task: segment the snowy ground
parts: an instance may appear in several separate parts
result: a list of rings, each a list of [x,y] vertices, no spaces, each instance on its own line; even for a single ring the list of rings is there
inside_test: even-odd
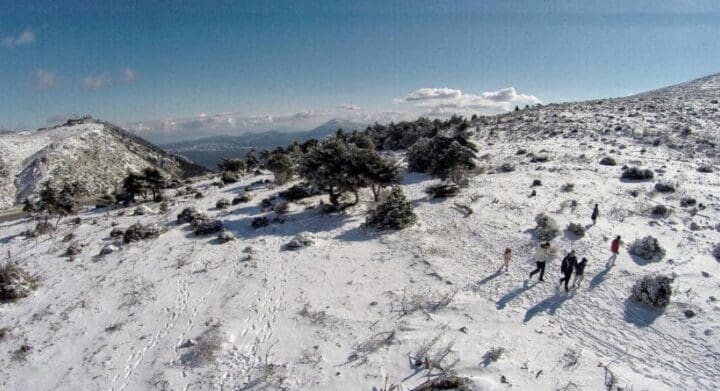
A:
[[[718,110],[706,93],[718,90],[717,76],[691,84],[631,98],[534,108],[482,122],[477,140],[481,167],[459,197],[442,201],[429,200],[423,190],[436,181],[419,174],[406,174],[402,187],[414,205],[420,224],[402,231],[379,234],[361,228],[371,195],[363,192],[363,203],[341,215],[321,215],[316,197],[292,205],[285,222],[253,231],[250,220],[264,214],[259,201],[283,189],[260,186],[251,202],[220,211],[213,206],[219,198],[232,198],[250,183],[268,177],[249,177],[234,185],[216,189],[208,181],[196,183],[205,198],[175,197],[170,212],[131,217],[133,208],[82,212],[80,227],[62,223],[56,234],[28,240],[19,234],[33,225],[27,220],[0,222],[1,252],[41,280],[32,296],[0,306],[0,388],[10,390],[186,390],[291,389],[368,390],[395,383],[408,391],[438,372],[415,367],[411,359],[424,345],[432,358],[447,353],[440,366],[453,366],[458,375],[473,378],[475,389],[568,390],[714,390],[720,382],[720,308],[714,298],[720,286],[720,265],[710,253],[720,241],[720,183],[713,136],[717,134]],[[560,259],[548,265],[545,283],[527,280],[537,242],[531,237],[535,214],[546,211],[564,228],[571,221],[589,228],[583,239],[565,233],[553,243],[563,253],[571,248],[590,260],[583,286],[569,293],[556,291]],[[631,286],[642,276],[659,271],[675,276],[672,303],[663,311],[653,310],[629,300]],[[214,237],[197,237],[174,219],[183,208],[193,205],[221,219],[238,240],[220,245]],[[123,228],[137,222],[165,222],[170,229],[157,239],[121,246],[119,251],[99,258],[100,248],[116,241],[108,236],[114,223]],[[624,248],[614,267],[606,265],[613,236],[622,235],[626,243],[647,235],[656,236],[668,253],[662,261],[651,263],[629,256]],[[656,171],[654,181],[628,182],[619,180],[622,165],[646,167]],[[285,244],[302,232],[313,234],[317,244],[297,251],[282,250]],[[72,260],[64,254],[70,243],[62,240],[71,231],[84,250]],[[499,271],[504,247],[513,248],[514,256],[508,272]],[[652,217],[649,210],[659,203],[672,208],[672,215],[662,218]],[[673,194],[653,191],[655,182],[673,182],[678,188]],[[542,164],[516,152],[521,148],[550,159]],[[599,203],[601,216],[596,225],[588,225],[593,204]],[[694,197],[703,207],[680,207],[681,197]],[[606,154],[617,158],[618,166],[602,166],[597,163]],[[500,174],[493,169],[507,162],[515,165],[515,171]],[[485,353],[494,348],[505,349],[497,361],[489,360]],[[698,173],[699,164],[715,165],[715,173]],[[468,216],[454,204],[468,205],[475,212]],[[573,191],[560,191],[565,183],[574,183]],[[697,314],[690,319],[683,314],[688,308]],[[531,188],[534,178],[543,185]],[[606,386],[613,377],[616,388]]]
[[[440,202],[428,200],[422,190],[433,180],[419,174],[407,174],[403,188],[416,206],[420,225],[397,233],[375,234],[361,229],[365,204],[341,216],[321,215],[317,209],[294,204],[285,223],[252,231],[249,221],[262,213],[258,201],[282,189],[258,188],[253,201],[221,212],[213,207],[218,198],[231,197],[255,178],[220,189],[200,183],[205,199],[178,198],[170,213],[128,217],[133,209],[82,213],[82,226],[63,225],[52,238],[24,239],[17,234],[31,226],[26,220],[2,223],[0,243],[16,262],[39,277],[42,286],[30,297],[0,306],[0,326],[10,330],[0,341],[3,352],[0,379],[3,389],[127,389],[365,389],[400,382],[407,390],[424,381],[428,371],[414,368],[409,359],[421,345],[437,337],[436,352],[453,343],[446,363],[457,361],[455,371],[493,389],[604,389],[606,364],[621,385],[638,390],[716,389],[720,372],[719,307],[708,298],[717,292],[720,266],[709,253],[720,237],[715,228],[719,209],[717,175],[697,173],[691,163],[673,161],[662,147],[651,161],[631,147],[618,157],[622,164],[637,158],[664,172],[660,179],[680,184],[678,192],[666,196],[652,191],[653,182],[625,183],[619,180],[620,167],[598,166],[600,143],[582,148],[577,140],[535,142],[533,150],[552,150],[549,163],[532,163],[515,153],[516,144],[499,143],[483,149],[493,165],[512,160],[518,167],[513,173],[478,174],[460,197]],[[568,294],[555,291],[559,262],[549,265],[545,283],[526,282],[535,245],[530,232],[536,212],[547,211],[564,227],[570,221],[590,224],[588,216],[595,202],[601,203],[601,218],[582,240],[567,235],[555,242],[561,250],[572,248],[590,259],[585,285]],[[630,287],[641,276],[654,271],[676,275],[674,301],[662,314],[628,300]],[[610,239],[618,233],[628,242],[647,233],[658,237],[669,253],[662,262],[646,264],[623,253],[613,268],[605,267]],[[219,245],[213,237],[199,238],[174,222],[176,214],[190,204],[219,217],[239,240]],[[101,247],[113,241],[108,237],[114,221],[124,228],[135,222],[167,222],[171,230],[154,240],[122,246],[120,252],[96,258]],[[281,247],[300,232],[310,232],[318,239],[316,246],[289,252]],[[69,262],[62,239],[70,231],[84,247],[82,254]],[[691,195],[708,207],[693,216],[678,204],[682,195]],[[658,202],[671,206],[675,213],[664,219],[650,219],[648,209]],[[501,252],[507,245],[516,253],[509,272],[499,272]],[[403,314],[402,298],[428,305],[426,310]],[[494,347],[506,349],[497,362],[484,361],[485,352]],[[448,306],[433,310],[432,304],[446,294],[456,293]],[[471,205],[475,213],[467,217],[453,205],[457,202]],[[529,197],[532,179],[543,180],[536,197]],[[682,311],[690,307],[699,315],[687,320]],[[573,192],[559,191],[567,181],[576,184]],[[584,151],[588,161],[563,151]],[[577,208],[561,207],[568,200],[577,200]],[[26,354],[15,354],[22,344],[31,347]],[[642,190],[637,199],[627,194],[630,189]],[[195,339],[197,346],[181,347],[187,339]],[[689,227],[692,221],[702,228],[693,232]]]

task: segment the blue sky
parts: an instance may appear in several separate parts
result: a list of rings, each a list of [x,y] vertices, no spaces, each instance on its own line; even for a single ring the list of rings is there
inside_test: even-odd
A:
[[[700,0],[606,1],[335,1],[297,2],[209,1],[203,2],[163,1],[29,1],[0,0],[0,127],[12,129],[41,127],[70,115],[89,114],[147,132],[152,138],[160,127],[165,138],[184,138],[206,133],[237,133],[253,130],[306,127],[336,116],[360,120],[383,120],[460,112],[496,112],[524,103],[564,101],[626,95],[720,72],[720,2]]]

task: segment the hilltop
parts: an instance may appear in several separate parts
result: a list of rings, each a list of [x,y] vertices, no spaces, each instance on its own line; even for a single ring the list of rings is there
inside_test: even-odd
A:
[[[0,187],[0,209],[7,208],[20,203],[29,196],[38,192],[40,183],[49,180],[59,183],[78,181],[82,182],[86,195],[98,195],[113,191],[129,171],[139,171],[146,167],[156,167],[172,178],[183,178],[204,174],[207,170],[192,163],[186,159],[170,154],[142,139],[112,124],[89,118],[68,121],[59,126],[31,131],[7,133],[0,134],[0,173],[3,177]]]

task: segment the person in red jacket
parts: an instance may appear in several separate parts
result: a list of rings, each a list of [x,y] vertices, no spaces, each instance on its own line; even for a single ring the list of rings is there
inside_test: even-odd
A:
[[[617,236],[611,243],[611,250],[612,254],[609,260],[608,259],[608,264],[614,264],[619,254],[619,251],[620,247],[623,243],[622,239],[621,241],[621,236]]]

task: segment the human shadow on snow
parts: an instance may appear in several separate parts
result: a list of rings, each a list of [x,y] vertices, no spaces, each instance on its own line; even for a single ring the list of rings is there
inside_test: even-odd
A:
[[[536,280],[534,283],[530,284],[526,282],[522,287],[516,288],[512,290],[507,293],[497,301],[496,305],[496,309],[500,310],[505,308],[507,304],[516,298],[520,296],[529,290],[535,287],[538,283]]]
[[[607,276],[610,271],[614,266],[614,262],[608,262],[603,270],[596,274],[590,281],[587,290],[590,291],[594,290],[597,287],[603,282],[604,282]]]
[[[656,309],[649,307],[630,298],[625,300],[623,313],[625,321],[633,324],[639,327],[647,327],[653,324],[655,320],[663,314],[663,310]]]
[[[574,295],[574,291],[563,293],[557,292],[553,295],[541,301],[532,307],[528,309],[525,315],[523,322],[526,323],[541,312],[545,312],[549,315],[554,315],[557,309],[566,301]]]
[[[486,284],[491,281],[503,274],[503,270],[504,266],[501,266],[500,268],[491,274],[473,284],[472,283],[471,289],[475,292],[477,292],[481,286]]]

